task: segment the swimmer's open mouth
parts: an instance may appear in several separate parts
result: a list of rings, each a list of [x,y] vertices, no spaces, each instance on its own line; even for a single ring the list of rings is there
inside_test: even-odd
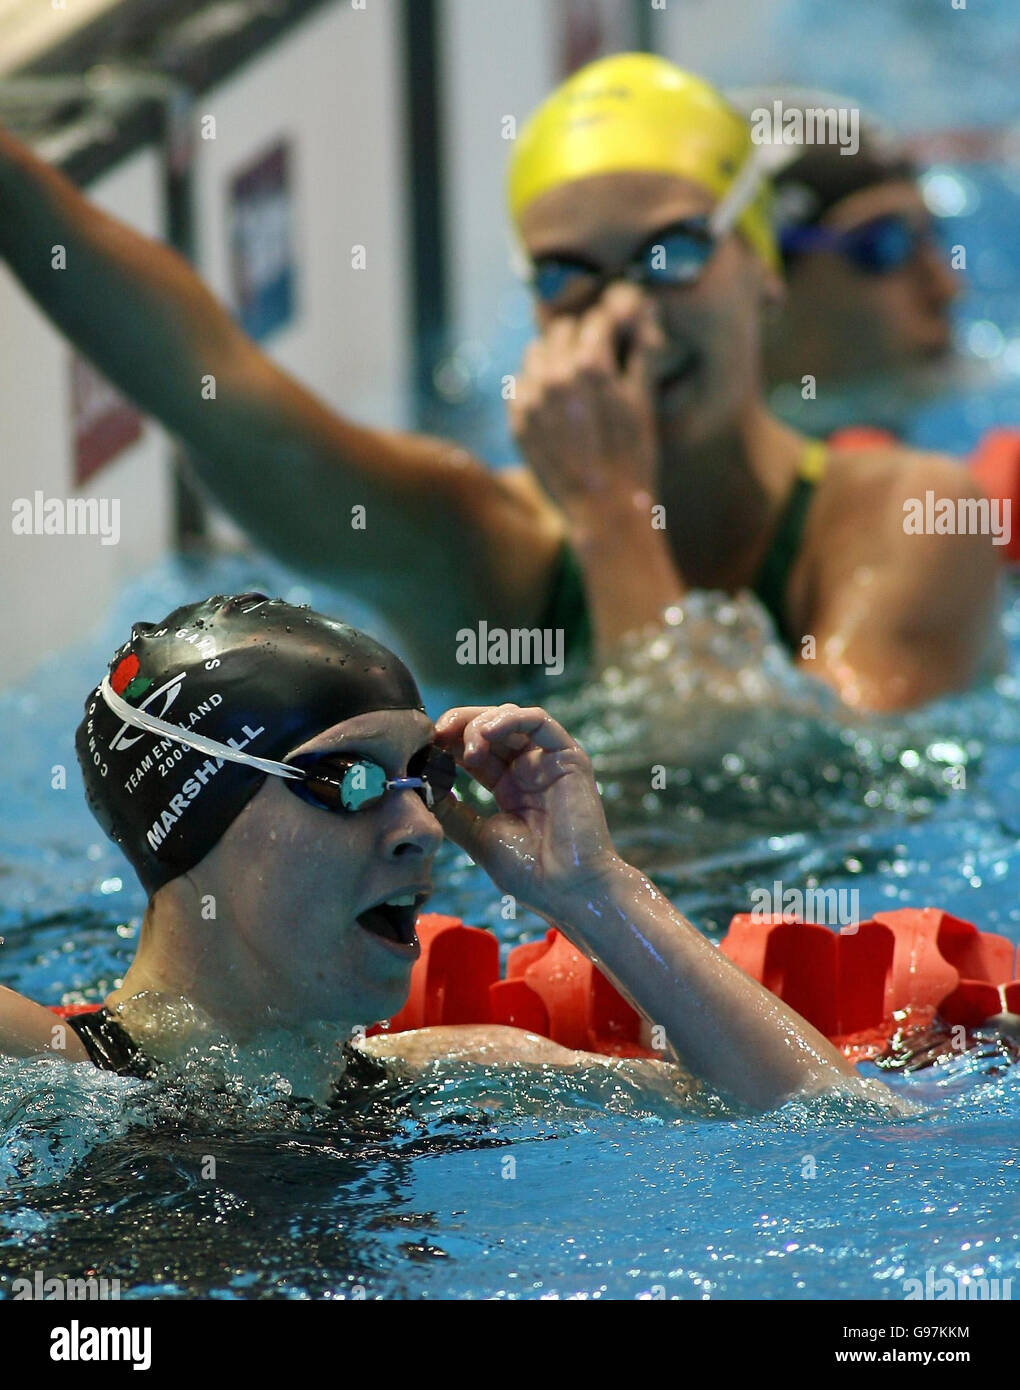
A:
[[[390,900],[381,902],[367,909],[356,917],[357,923],[367,931],[384,939],[404,945],[411,945],[415,940],[415,928],[417,917],[429,894],[424,892],[393,895]]]

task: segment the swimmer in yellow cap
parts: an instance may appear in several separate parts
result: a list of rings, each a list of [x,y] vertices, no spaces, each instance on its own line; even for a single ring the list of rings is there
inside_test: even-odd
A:
[[[893,447],[865,454],[833,451],[779,423],[763,403],[761,348],[764,312],[784,295],[769,213],[768,169],[773,147],[752,144],[749,125],[709,84],[656,56],[627,54],[593,63],[570,78],[538,109],[516,143],[508,178],[509,209],[530,270],[542,335],[529,346],[510,413],[520,450],[567,521],[569,543],[552,612],[567,626],[587,609],[602,653],[641,622],[651,625],[691,587],[756,592],[797,660],[833,685],[849,704],[875,709],[908,705],[972,679],[990,638],[997,564],[989,535],[916,537],[904,531],[904,502],[929,491],[955,499],[978,494],[955,463]]]
[[[905,707],[972,681],[990,641],[995,605],[997,556],[989,534],[912,534],[904,508],[930,493],[959,515],[977,498],[973,485],[952,461],[901,449],[829,450],[774,419],[761,399],[761,316],[784,293],[769,221],[765,161],[741,119],[709,85],[660,58],[625,53],[582,68],[550,96],[520,133],[509,168],[510,209],[536,301],[538,335],[527,351],[509,412],[526,467],[496,474],[449,441],[362,427],[327,408],[259,350],[180,258],[109,218],[0,130],[0,255],[52,319],[118,386],[187,442],[205,483],[255,538],[292,563],[373,595],[426,678],[461,685],[463,631],[548,628],[600,660],[609,656],[624,633],[655,623],[691,588],[756,591],[796,660],[859,708]],[[68,270],[52,275],[38,247],[66,246]],[[472,685],[521,673],[491,662],[472,671]],[[371,523],[352,545],[344,520],[364,506]],[[218,380],[212,409],[195,386],[209,372]]]
[[[943,223],[927,205],[919,166],[908,145],[863,112],[850,144],[816,142],[790,147],[774,178],[776,227],[786,284],[782,312],[769,319],[765,364],[779,414],[793,424],[818,430],[865,426],[903,434],[921,405],[960,383],[962,362],[953,353],[951,309],[965,288],[965,272],[952,267]],[[734,94],[751,121],[774,110],[775,103],[817,111],[856,111],[856,103],[829,91],[760,89]],[[805,373],[831,384],[817,399],[803,399],[800,382]]]

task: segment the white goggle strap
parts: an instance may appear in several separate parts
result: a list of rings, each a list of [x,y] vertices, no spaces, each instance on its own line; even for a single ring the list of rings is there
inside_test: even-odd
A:
[[[267,774],[279,776],[292,780],[304,780],[306,775],[304,771],[289,764],[258,757],[158,718],[132,706],[114,692],[107,674],[103,679],[99,688],[103,699],[110,709],[127,724],[154,735],[168,738],[213,757],[245,765]]]
[[[425,778],[419,777],[407,777],[387,780],[386,785],[387,789],[396,789],[401,790],[406,788],[425,791],[426,804],[430,809],[434,804],[434,796],[431,786]]]
[[[515,227],[509,232],[508,243],[509,262],[512,274],[526,286],[530,286],[534,271],[533,264],[517,231]]]
[[[720,236],[729,231],[760,190],[763,180],[777,161],[771,145],[755,145],[736,177],[723,197],[713,210],[709,218],[709,228],[714,235]]]

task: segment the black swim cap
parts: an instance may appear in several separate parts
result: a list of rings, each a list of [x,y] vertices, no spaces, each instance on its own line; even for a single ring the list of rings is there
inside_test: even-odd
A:
[[[773,193],[772,222],[781,240],[784,232],[819,224],[836,205],[853,194],[889,182],[914,181],[920,173],[906,146],[875,119],[860,112],[858,103],[842,95],[815,89],[774,86],[739,90],[729,94],[735,106],[753,120],[756,110],[771,111],[777,101],[785,111],[820,110],[824,111],[857,110],[858,114],[857,149],[852,155],[836,143],[808,143],[788,146],[788,156],[770,172]]]
[[[877,128],[862,121],[859,133],[859,147],[854,154],[844,154],[837,146],[820,144],[802,146],[797,156],[774,176],[775,215],[780,233],[794,227],[817,225],[840,202],[857,192],[890,182],[912,182],[918,177],[918,168],[903,148]]]
[[[138,623],[109,666],[109,683],[116,695],[138,710],[261,759],[280,759],[303,742],[345,719],[375,710],[424,709],[412,674],[394,654],[359,630],[313,611],[252,593],[230,597],[220,595],[175,610],[159,624]],[[267,773],[132,727],[113,712],[97,686],[86,701],[85,716],[75,736],[89,806],[106,833],[123,849],[149,894],[200,862],[262,785]]]

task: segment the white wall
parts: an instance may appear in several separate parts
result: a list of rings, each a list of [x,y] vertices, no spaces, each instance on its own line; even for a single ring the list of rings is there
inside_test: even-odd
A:
[[[398,5],[374,0],[362,11],[336,0],[196,104],[196,117],[216,115],[216,140],[196,140],[197,264],[215,292],[226,299],[230,292],[227,199],[233,176],[282,134],[291,135],[298,281],[296,319],[273,338],[266,350],[332,405],[363,421],[393,426],[404,422],[410,322]],[[73,496],[68,361],[70,350],[0,265],[0,657],[0,685],[22,678],[38,660],[93,627],[129,578],[156,563],[171,543],[169,442],[156,426],[84,485],[82,495],[121,498],[121,541],[104,547],[96,537],[13,536],[10,502],[41,489],[47,498]],[[148,235],[160,235],[165,224],[158,157],[145,150],[126,161],[87,190],[103,207]],[[352,271],[350,248],[358,242],[367,248],[367,269]]]
[[[64,41],[72,34],[113,6],[118,0],[35,0],[0,0],[0,73],[9,72],[28,62],[49,47]]]
[[[162,554],[169,540],[170,510],[165,438],[156,426],[147,425],[141,438],[78,489],[73,486],[69,346],[36,309],[4,267],[0,265],[0,597],[0,683],[15,682],[50,650],[58,650],[93,625],[124,583]],[[16,535],[12,534],[12,499],[32,497],[38,488],[49,499],[77,495],[120,499],[120,542],[106,547],[96,536]],[[124,162],[89,190],[99,205],[147,234],[156,234],[163,223],[159,166],[155,154],[146,150]]]
[[[199,141],[197,258],[205,279],[224,300],[230,296],[228,201],[231,178],[283,135],[291,137],[298,268],[298,319],[269,340],[270,354],[337,408],[361,420],[392,426],[402,423],[409,356],[409,252],[406,228],[402,117],[403,103],[398,4],[370,0],[365,10],[353,10],[347,0],[341,0],[303,22],[265,56],[198,101],[196,115],[212,114],[216,120],[216,140]],[[351,269],[351,248],[357,243],[366,247],[366,269]]]
[[[561,17],[547,0],[469,0],[444,0],[440,10],[443,93],[443,160],[450,291],[451,327],[456,338],[492,343],[502,300],[515,283],[510,269],[508,223],[504,191],[507,163],[512,146],[500,136],[504,116],[514,115],[518,129],[554,83]]]
[[[652,45],[655,50],[674,62],[724,86],[760,85],[790,77],[788,58],[781,41],[782,27],[778,22],[789,8],[788,0],[687,0],[682,3],[672,0],[664,9],[652,11]]]

